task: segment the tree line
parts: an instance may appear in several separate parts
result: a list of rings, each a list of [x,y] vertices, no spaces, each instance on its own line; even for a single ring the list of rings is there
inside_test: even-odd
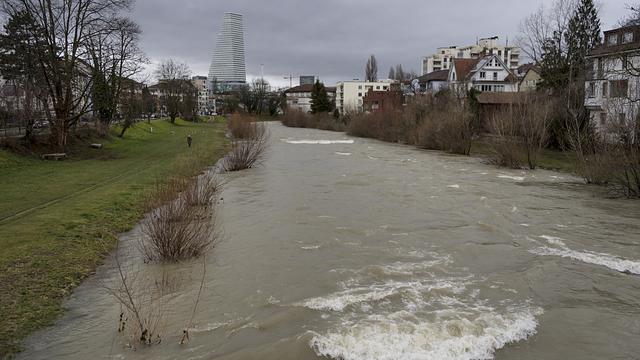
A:
[[[160,99],[154,96],[148,87],[139,80],[143,77],[143,66],[149,62],[140,46],[141,28],[128,16],[135,0],[3,0],[0,11],[6,20],[0,36],[0,76],[3,80],[5,92],[0,99],[0,119],[17,121],[25,130],[24,143],[29,146],[34,137],[34,129],[39,121],[49,122],[49,142],[52,147],[63,149],[68,145],[70,134],[77,125],[89,119],[94,120],[99,133],[104,136],[114,122],[121,121],[123,125],[121,135],[138,118],[144,114],[149,118],[153,113],[165,110],[174,122],[178,113],[190,119],[197,113],[197,91],[188,78],[190,74],[186,65],[169,60],[159,65],[155,75],[159,80]]]

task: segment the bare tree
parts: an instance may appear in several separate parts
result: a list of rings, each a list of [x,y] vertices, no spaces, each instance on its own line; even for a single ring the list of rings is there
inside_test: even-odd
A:
[[[540,62],[544,53],[544,49],[549,39],[553,38],[555,34],[561,41],[558,45],[563,52],[567,49],[563,42],[565,34],[568,28],[570,19],[577,5],[577,0],[556,0],[550,8],[546,8],[542,5],[532,14],[523,19],[520,25],[520,33],[516,41],[523,51],[529,58],[536,63]]]
[[[395,70],[393,66],[391,66],[388,74],[388,78],[391,79],[395,79]]]
[[[118,111],[119,101],[121,97],[123,82],[142,72],[142,66],[147,60],[138,44],[141,31],[138,25],[126,18],[119,17],[113,19],[106,24],[98,24],[89,38],[90,45],[88,49],[92,66],[92,107],[98,118],[102,135],[106,134],[110,124],[114,119]]]
[[[378,72],[377,61],[374,54],[373,56],[373,53],[367,61],[365,68],[365,80],[371,82],[377,81],[377,74]]]
[[[188,85],[191,85],[189,78],[191,73],[187,64],[178,62],[173,59],[169,59],[161,62],[156,69],[155,73],[159,83],[161,94],[161,100],[164,107],[171,120],[171,123],[175,123],[176,118],[180,115],[180,111],[182,107],[182,99],[185,92],[189,89]]]
[[[91,88],[91,75],[89,50],[95,29],[104,26],[120,12],[129,8],[133,0],[4,0],[2,4],[2,12],[11,17],[20,12],[28,13],[37,26],[33,27],[39,43],[44,50],[37,53],[36,58],[44,80],[43,84],[47,88],[49,101],[55,115],[51,125],[52,142],[60,148],[66,147],[71,127],[85,114],[90,111],[88,98]]]
[[[640,2],[635,3],[637,4],[631,5],[627,5],[627,10],[631,11],[630,12],[626,17],[620,20],[618,24],[622,27],[625,26],[631,26],[640,25]]]

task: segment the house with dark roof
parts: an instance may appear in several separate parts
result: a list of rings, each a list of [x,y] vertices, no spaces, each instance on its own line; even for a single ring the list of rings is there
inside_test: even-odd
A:
[[[438,70],[421,76],[417,78],[422,92],[436,93],[437,92],[448,87],[448,82],[449,70]]]
[[[587,69],[585,85],[585,105],[589,111],[592,124],[599,130],[609,131],[612,126],[616,127],[633,125],[640,117],[640,105],[637,101],[640,97],[640,25],[617,28],[604,32],[604,42],[590,51],[587,57]]]
[[[451,88],[455,91],[463,94],[474,88],[481,92],[517,92],[519,87],[519,81],[517,77],[503,61],[499,56],[494,54],[475,59],[463,59],[453,58],[453,63],[449,71],[448,78]]]
[[[284,92],[286,99],[287,108],[292,109],[296,109],[302,111],[306,113],[311,111],[311,93],[313,89],[314,84],[304,84],[287,89]],[[336,91],[336,87],[325,87],[328,96],[330,101],[335,101]]]

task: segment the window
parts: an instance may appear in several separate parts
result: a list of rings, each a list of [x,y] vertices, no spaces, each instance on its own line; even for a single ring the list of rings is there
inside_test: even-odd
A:
[[[383,86],[383,90],[387,90],[388,88],[388,86]]]
[[[492,90],[492,86],[490,85],[481,85],[480,87],[480,91],[485,92],[485,91],[487,92],[491,92]]]
[[[613,98],[622,98],[627,96],[628,90],[628,80],[614,80],[616,81],[611,81],[610,96]]]
[[[362,97],[362,93],[360,93],[362,92],[358,93],[358,97]]]
[[[493,80],[497,80],[498,78],[498,72],[493,72]]]
[[[464,56],[463,52],[459,51],[461,52],[458,52],[458,58],[463,58]]]
[[[497,92],[504,92],[505,88],[504,85],[495,85],[494,87],[494,91]]]
[[[618,34],[611,34],[613,35],[609,35],[607,39],[607,43],[609,46],[613,46],[618,44]]]
[[[358,88],[360,91],[362,89],[362,85],[359,85]]]
[[[623,43],[629,43],[633,42],[633,32],[625,32],[623,36]]]
[[[376,86],[376,90],[380,90],[380,86]]]
[[[609,86],[608,82],[605,81],[603,84],[602,94],[604,98],[607,98],[608,96],[608,90]]]
[[[481,79],[485,79],[486,77],[486,72],[480,72],[480,77]]]
[[[587,86],[587,96],[590,98],[594,98],[595,96],[595,82],[589,82]]]

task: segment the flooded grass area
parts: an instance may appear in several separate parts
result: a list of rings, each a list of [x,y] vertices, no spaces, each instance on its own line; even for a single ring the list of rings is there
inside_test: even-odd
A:
[[[62,310],[62,302],[82,279],[94,271],[103,258],[113,249],[116,234],[130,229],[142,218],[144,198],[154,184],[178,173],[197,170],[212,164],[225,152],[224,123],[191,123],[179,121],[175,126],[162,119],[149,124],[140,123],[128,131],[123,139],[113,137],[105,141],[103,150],[85,150],[95,153],[64,161],[50,162],[0,152],[0,180],[4,186],[0,194],[0,301],[0,355],[16,351],[23,337],[34,330],[51,322]],[[194,146],[190,149],[186,145],[186,134],[194,136]]]

